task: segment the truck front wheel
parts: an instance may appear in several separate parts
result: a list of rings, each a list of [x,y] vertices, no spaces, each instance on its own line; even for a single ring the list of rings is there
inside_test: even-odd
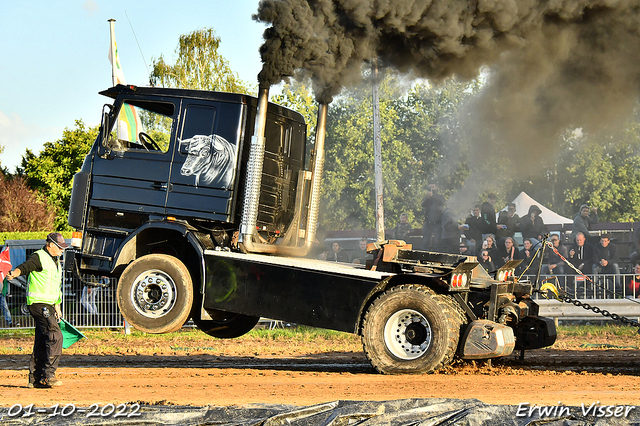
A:
[[[125,319],[138,330],[149,333],[165,333],[178,330],[188,320],[193,302],[193,289],[191,277],[184,263],[172,256],[163,254],[150,254],[137,259],[127,266],[119,280],[117,290],[117,297],[120,310]]]
[[[376,299],[365,314],[362,339],[365,353],[376,370],[386,374],[415,374],[432,372],[447,364],[453,359],[458,342],[463,317],[453,309],[446,296],[439,295],[429,288],[421,285],[402,285],[388,290]]]

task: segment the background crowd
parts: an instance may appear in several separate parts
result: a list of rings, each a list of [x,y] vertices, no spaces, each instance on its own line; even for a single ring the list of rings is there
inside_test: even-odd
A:
[[[505,209],[496,214],[495,206],[497,198],[496,194],[488,194],[484,202],[475,205],[464,221],[457,219],[452,209],[448,207],[436,184],[430,184],[428,191],[422,202],[424,217],[422,229],[422,247],[415,247],[423,250],[477,256],[479,262],[489,273],[493,273],[509,261],[523,259],[515,273],[535,275],[539,269],[544,276],[586,273],[620,276],[621,270],[616,246],[609,234],[600,235],[592,230],[592,225],[598,222],[597,209],[583,204],[574,216],[571,239],[563,242],[558,234],[547,236],[554,248],[546,247],[543,257],[539,249],[547,232],[539,206],[534,204],[529,207],[527,215],[521,217],[516,214],[516,205],[510,202]],[[327,260],[365,264],[372,256],[366,253],[367,240],[359,241],[359,249],[349,255],[334,241],[331,250],[326,250],[320,257]],[[640,285],[640,226],[634,233],[634,251],[631,255],[629,272],[638,275],[628,286],[632,294],[638,294]],[[388,230],[385,238],[408,241],[413,229],[406,213],[402,213],[395,228]],[[517,232],[523,237],[521,246],[514,237]]]

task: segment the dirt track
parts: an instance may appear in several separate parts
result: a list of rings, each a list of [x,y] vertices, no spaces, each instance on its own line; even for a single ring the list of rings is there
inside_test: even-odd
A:
[[[638,349],[551,349],[528,352],[523,363],[514,355],[496,362],[490,367],[481,363],[459,363],[435,374],[386,376],[375,373],[360,350],[313,353],[313,343],[269,342],[267,350],[262,351],[256,346],[253,356],[247,357],[247,342],[231,341],[208,341],[211,347],[203,348],[201,342],[191,342],[193,350],[167,351],[159,347],[155,355],[119,354],[94,355],[86,354],[64,354],[57,376],[65,382],[63,387],[52,389],[26,389],[28,354],[0,355],[0,405],[6,407],[16,404],[44,406],[73,403],[77,406],[96,404],[137,402],[149,404],[168,404],[202,406],[223,406],[253,403],[280,403],[306,405],[335,400],[383,400],[438,397],[475,398],[494,404],[518,404],[522,402],[543,405],[555,405],[560,401],[566,405],[590,404],[598,400],[602,404],[637,404],[640,399],[640,369]],[[29,340],[25,339],[18,344],[28,348]],[[220,342],[220,349],[215,349],[215,342]]]

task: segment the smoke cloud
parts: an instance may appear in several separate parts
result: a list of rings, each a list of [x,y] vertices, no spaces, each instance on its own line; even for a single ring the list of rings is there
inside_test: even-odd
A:
[[[360,80],[362,64],[377,56],[380,66],[389,66],[436,82],[453,75],[463,79],[475,78],[484,69],[488,69],[489,81],[475,105],[476,119],[484,124],[480,141],[500,140],[508,150],[514,157],[525,155],[533,148],[543,150],[550,147],[559,131],[569,126],[598,127],[627,115],[637,99],[640,77],[640,0],[442,0],[420,1],[396,0],[263,0],[254,19],[271,25],[265,31],[261,54],[264,65],[259,77],[260,83],[272,85],[289,76],[312,79],[317,100],[328,103],[343,88]]]

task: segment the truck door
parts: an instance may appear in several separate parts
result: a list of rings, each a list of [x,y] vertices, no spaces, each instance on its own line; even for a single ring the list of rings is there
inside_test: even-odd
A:
[[[236,187],[236,178],[238,162],[238,143],[242,130],[242,121],[243,105],[239,103],[191,101],[185,100],[176,142],[173,152],[173,160],[170,175],[170,188],[166,204],[168,215],[231,222],[233,198]]]
[[[169,100],[162,101],[132,97],[116,103],[116,118],[109,139],[102,141],[107,154],[94,159],[92,196],[91,204],[94,209],[105,209],[146,214],[164,215],[171,160],[170,149],[175,118],[179,105]]]

